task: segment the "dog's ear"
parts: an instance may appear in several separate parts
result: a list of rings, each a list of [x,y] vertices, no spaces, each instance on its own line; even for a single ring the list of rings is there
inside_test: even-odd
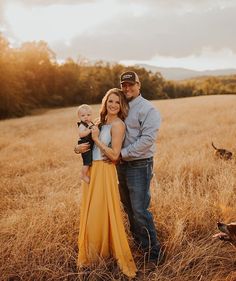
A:
[[[229,234],[229,232],[227,228],[227,225],[223,223],[219,222],[217,222],[218,229],[222,232],[228,234]]]
[[[217,222],[217,225],[219,229],[221,232],[214,235],[213,234],[213,238],[217,238],[221,240],[230,242],[232,245],[236,246],[236,223],[234,223],[226,224],[221,222]]]

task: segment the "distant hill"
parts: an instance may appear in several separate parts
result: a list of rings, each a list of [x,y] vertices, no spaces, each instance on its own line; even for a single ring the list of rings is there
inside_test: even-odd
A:
[[[201,71],[197,71],[189,69],[181,68],[174,68],[157,67],[152,65],[144,64],[140,64],[136,66],[144,67],[144,68],[153,72],[160,72],[165,79],[170,80],[183,80],[191,78],[193,78],[201,76],[212,76],[227,75],[236,74],[236,69],[225,69],[213,70]]]

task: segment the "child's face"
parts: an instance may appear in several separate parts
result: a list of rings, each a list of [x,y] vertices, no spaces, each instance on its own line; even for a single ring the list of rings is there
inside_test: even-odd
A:
[[[92,118],[92,112],[89,110],[85,109],[81,109],[78,113],[80,120],[86,123],[87,123],[91,122]]]

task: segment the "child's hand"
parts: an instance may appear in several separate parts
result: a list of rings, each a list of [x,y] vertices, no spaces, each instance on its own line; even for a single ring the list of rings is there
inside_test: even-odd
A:
[[[88,125],[88,129],[90,129],[91,131],[91,129],[95,124],[91,122],[89,122]]]

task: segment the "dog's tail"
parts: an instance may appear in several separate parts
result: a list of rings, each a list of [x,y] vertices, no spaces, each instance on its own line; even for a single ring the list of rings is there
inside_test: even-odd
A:
[[[215,150],[217,150],[217,149],[212,141],[212,145]]]

